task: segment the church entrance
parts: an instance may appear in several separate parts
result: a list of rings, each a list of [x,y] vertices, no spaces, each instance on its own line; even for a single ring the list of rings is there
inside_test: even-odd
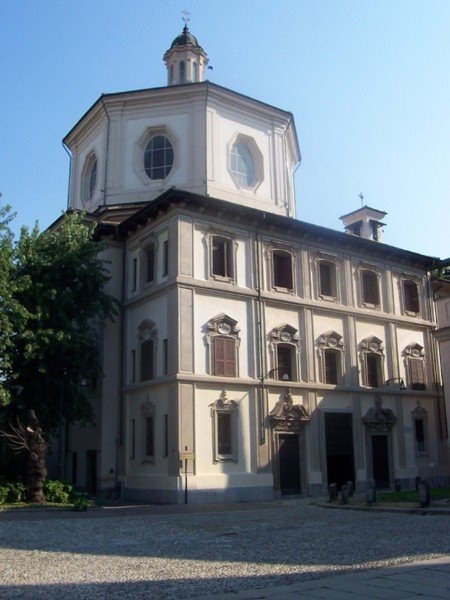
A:
[[[298,494],[301,492],[300,473],[300,461],[299,438],[298,434],[281,434],[278,436],[279,446],[278,450],[279,464],[280,486],[280,490],[283,495],[292,494]]]
[[[373,476],[377,488],[384,488],[389,487],[390,483],[389,461],[388,442],[388,435],[372,435],[372,460]]]

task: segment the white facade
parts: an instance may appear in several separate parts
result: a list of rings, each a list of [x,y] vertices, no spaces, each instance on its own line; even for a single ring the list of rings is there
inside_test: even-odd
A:
[[[104,490],[122,486],[128,496],[158,502],[183,502],[187,479],[189,502],[262,499],[285,493],[323,493],[329,483],[351,480],[362,490],[372,478],[385,488],[398,479],[410,486],[417,475],[432,477],[448,474],[433,334],[435,325],[427,274],[429,258],[364,239],[296,221],[293,173],[300,157],[292,115],[208,82],[199,82],[102,96],[63,140],[72,152],[70,208],[88,210],[99,223],[99,232],[110,241],[112,289],[125,305],[122,318],[106,326],[102,347],[104,378],[97,397],[97,427],[83,433],[78,430],[69,434],[67,468],[76,484]],[[188,60],[192,47],[183,39],[166,58],[169,70],[176,60]]]

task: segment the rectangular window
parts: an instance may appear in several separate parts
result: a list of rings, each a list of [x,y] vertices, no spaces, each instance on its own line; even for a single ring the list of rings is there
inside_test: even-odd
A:
[[[320,292],[321,296],[329,297],[334,298],[337,296],[336,289],[336,269],[335,264],[327,261],[321,261],[319,264],[319,272]]]
[[[155,273],[155,250],[153,245],[147,248],[145,254],[145,265],[146,283],[150,283],[154,281]]]
[[[132,383],[135,383],[136,381],[136,350],[132,350],[131,353],[131,379]]]
[[[231,240],[218,237],[214,237],[212,241],[212,274],[221,277],[228,278],[232,278],[233,274],[232,265],[232,244]]]
[[[367,387],[379,387],[381,380],[381,358],[378,354],[368,353],[366,356],[367,378]]]
[[[235,340],[232,338],[217,336],[214,339],[214,375],[230,377],[236,377],[236,357],[235,348],[236,350]]]
[[[292,346],[277,344],[277,378],[280,380],[293,381],[293,355],[294,349]]]
[[[163,374],[166,375],[168,374],[168,341],[166,337],[164,340],[163,338]]]
[[[131,290],[132,292],[136,291],[137,287],[137,258],[133,258],[132,260],[131,269]]]
[[[376,306],[380,304],[379,288],[378,277],[376,273],[372,271],[366,270],[362,272],[362,298],[364,303]]]
[[[135,443],[136,439],[135,424],[135,419],[132,419],[131,422],[131,457],[129,458],[134,459],[135,457]]]
[[[419,299],[418,288],[417,284],[413,281],[403,281],[404,292],[405,310],[415,314],[419,313]]]
[[[153,340],[147,340],[141,344],[141,381],[151,380],[154,376],[154,370],[153,366],[154,358],[154,347]]]
[[[415,419],[414,424],[415,422],[415,434],[417,449],[418,453],[424,453],[426,449],[425,446],[425,430],[424,423],[423,419]]]
[[[168,414],[164,414],[164,457],[167,457],[169,453],[169,440],[168,419]]]
[[[289,290],[293,290],[292,263],[292,257],[290,253],[278,251],[273,253],[273,282],[275,287],[285,288]]]
[[[425,376],[424,363],[422,359],[410,358],[409,360],[411,388],[414,390],[426,390],[425,381]]]
[[[146,419],[146,429],[145,444],[145,448],[146,456],[154,456],[154,421],[153,416],[147,416]]]
[[[218,451],[219,455],[232,455],[232,413],[217,413],[217,437]]]
[[[338,385],[338,361],[339,357],[337,351],[330,349],[325,350],[324,356],[325,368],[325,383],[329,384]]]
[[[163,259],[162,272],[162,276],[166,276],[168,275],[169,263],[169,247],[168,240],[163,241]]]

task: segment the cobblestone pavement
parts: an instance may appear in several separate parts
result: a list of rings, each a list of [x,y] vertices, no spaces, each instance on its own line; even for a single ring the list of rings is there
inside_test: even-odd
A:
[[[450,593],[443,582],[450,579],[448,560],[443,557],[437,566],[409,569],[420,560],[450,556],[450,520],[448,516],[328,510],[311,504],[307,498],[240,505],[197,507],[158,507],[100,510],[91,510],[86,513],[56,512],[26,513],[0,513],[0,595],[2,599],[17,598],[76,599],[83,598],[184,599],[216,596],[216,600],[270,598],[274,600],[297,597],[328,598],[354,597],[409,598],[420,592],[426,598],[450,598]],[[395,591],[387,585],[395,574]],[[351,580],[359,586],[350,591]],[[381,575],[386,567],[395,569]],[[383,571],[369,570],[377,567],[383,567]]]

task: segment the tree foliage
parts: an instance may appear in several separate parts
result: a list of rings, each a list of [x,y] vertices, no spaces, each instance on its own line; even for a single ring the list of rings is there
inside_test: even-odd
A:
[[[117,312],[117,302],[104,291],[108,279],[107,262],[101,256],[102,244],[93,240],[93,228],[84,224],[82,215],[72,213],[64,216],[54,229],[41,233],[37,227],[32,230],[23,227],[17,244],[13,246],[10,234],[5,230],[2,236],[6,249],[3,257],[6,263],[10,252],[10,261],[5,268],[5,279],[12,303],[11,316],[7,324],[9,333],[2,340],[2,346],[7,348],[5,363],[2,367],[3,381],[4,394],[3,403],[8,405],[4,410],[11,415],[19,416],[29,410],[35,410],[44,431],[54,431],[62,417],[69,424],[77,421],[86,422],[93,419],[89,396],[96,378],[101,374],[98,337],[101,324],[105,318],[112,318]]]

